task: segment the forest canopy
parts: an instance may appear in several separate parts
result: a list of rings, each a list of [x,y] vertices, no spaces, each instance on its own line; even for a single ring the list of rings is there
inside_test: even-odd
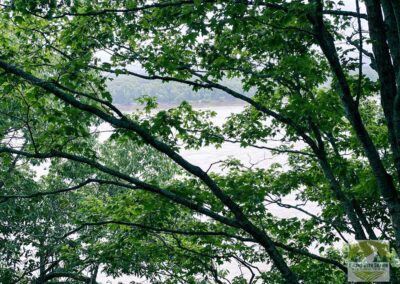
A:
[[[322,0],[301,1],[141,0],[0,0],[0,283],[100,283],[99,276],[117,277],[124,275],[149,283],[344,283],[347,278],[346,251],[341,248],[353,240],[388,240],[393,249],[391,257],[400,251],[400,2],[387,0],[344,1]],[[227,144],[241,145],[238,151],[255,148],[277,158],[266,167],[249,166],[234,158],[219,160],[206,169],[185,158],[184,149],[201,152],[204,146],[222,147]],[[241,112],[229,115],[222,125],[214,122],[215,112],[193,108],[191,102],[206,103],[211,96],[214,102],[236,101],[244,106]],[[143,107],[130,112],[120,110],[118,105],[128,103],[134,97]],[[299,213],[293,217],[277,216],[271,213],[271,206]],[[400,269],[391,265],[390,283],[399,283]],[[159,109],[157,100],[172,106]],[[310,210],[313,203],[318,210]]]

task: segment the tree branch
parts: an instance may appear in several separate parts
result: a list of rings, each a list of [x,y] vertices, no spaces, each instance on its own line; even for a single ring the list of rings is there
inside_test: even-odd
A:
[[[108,183],[132,189],[140,189],[160,195],[168,199],[205,215],[226,225],[233,227],[240,228],[239,224],[235,220],[229,219],[214,212],[170,191],[148,184],[133,177],[124,174],[85,157],[78,156],[57,151],[54,151],[46,153],[30,153],[26,152],[3,147],[0,147],[0,153],[11,153],[18,154],[30,158],[47,159],[57,157],[67,159],[88,165],[110,175],[127,181],[135,185],[135,186],[115,181]]]
[[[220,231],[212,232],[214,231],[186,231],[174,229],[162,228],[158,228],[143,224],[121,221],[115,221],[111,220],[109,221],[91,222],[87,222],[83,223],[78,227],[68,232],[60,237],[55,237],[58,239],[64,239],[73,234],[78,232],[86,227],[106,225],[112,224],[121,225],[142,229],[157,232],[171,234],[176,234],[190,236],[223,236],[229,238],[233,238],[245,242],[257,242],[252,238],[244,237],[224,232]]]
[[[102,10],[78,13],[68,12],[53,16],[49,15],[39,15],[35,13],[31,12],[31,14],[45,19],[50,20],[57,19],[69,16],[99,16],[108,14],[121,13],[133,13],[153,9],[159,8],[178,7],[182,5],[189,5],[195,2],[191,0],[185,1],[176,1],[161,3],[157,3],[145,5],[138,7],[132,8],[128,8],[102,9]],[[203,0],[203,2],[215,2],[208,0]]]
[[[32,194],[26,195],[0,195],[0,199],[1,198],[4,200],[0,201],[0,203],[8,201],[10,199],[27,199],[44,196],[54,195],[62,193],[64,193],[76,190],[81,188],[91,183],[105,184],[121,186],[125,187],[129,187],[131,189],[140,189],[140,187],[134,187],[128,184],[123,184],[119,182],[106,180],[96,179],[88,179],[74,186],[62,189],[51,191],[37,192]]]
[[[52,279],[59,278],[68,278],[73,279],[78,281],[82,281],[87,284],[91,284],[91,278],[83,275],[71,272],[65,271],[54,271],[44,276],[43,282],[44,283]],[[93,283],[94,284],[98,282]]]
[[[224,232],[196,231],[186,231],[174,229],[162,228],[157,228],[147,225],[135,223],[120,221],[102,221],[100,222],[90,222],[84,223],[75,229],[58,238],[63,239],[87,227],[94,226],[100,226],[105,225],[114,224],[132,227],[147,230],[163,233],[183,235],[192,236],[219,236],[236,239],[240,241],[247,242],[251,242],[258,243],[255,239],[240,236]],[[347,269],[344,265],[337,261],[313,254],[306,250],[297,248],[278,242],[273,242],[276,246],[281,248],[286,251],[305,256],[325,263],[333,265],[345,272],[347,272]]]
[[[323,14],[339,16],[343,16],[356,17],[361,19],[368,20],[368,15],[366,14],[360,13],[359,11],[355,12],[351,11],[335,10],[323,10],[322,12]]]

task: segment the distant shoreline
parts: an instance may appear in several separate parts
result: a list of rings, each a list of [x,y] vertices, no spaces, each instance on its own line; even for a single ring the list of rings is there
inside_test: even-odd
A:
[[[234,102],[206,102],[202,103],[198,102],[192,102],[188,101],[189,104],[198,109],[199,108],[223,107],[244,106],[246,105],[246,103],[240,101],[236,103]],[[137,109],[142,109],[144,105],[136,104],[127,105],[121,104],[115,104],[116,107],[120,110],[126,112],[130,112]],[[157,109],[164,110],[162,109],[167,109],[179,106],[179,104],[172,104],[160,103],[157,108]]]

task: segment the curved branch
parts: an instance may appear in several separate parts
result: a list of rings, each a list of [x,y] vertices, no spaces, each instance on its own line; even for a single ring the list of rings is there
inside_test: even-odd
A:
[[[128,187],[131,189],[140,189],[140,187],[134,187],[127,184],[123,184],[119,182],[106,180],[96,179],[88,179],[74,186],[57,190],[52,191],[48,191],[38,192],[32,194],[26,195],[0,195],[0,199],[1,198],[4,200],[0,201],[0,203],[6,202],[10,199],[27,199],[44,196],[60,194],[60,193],[64,193],[76,190],[81,188],[91,183],[105,184],[121,186],[122,187]]]
[[[357,12],[340,10],[323,10],[322,12],[323,14],[339,16],[345,16],[354,17],[366,20],[368,20],[368,15],[366,14]]]
[[[6,202],[10,199],[19,199],[17,198],[26,199],[33,198],[42,196],[53,195],[61,193],[63,193],[76,190],[83,187],[88,184],[94,181],[90,179],[88,179],[83,182],[82,182],[75,186],[58,190],[52,191],[42,192],[38,192],[28,195],[0,195],[1,200],[0,203]]]
[[[185,0],[181,1],[176,1],[161,3],[157,3],[145,5],[138,7],[132,8],[128,8],[102,9],[102,10],[77,13],[72,12],[68,12],[53,16],[47,16],[39,15],[35,13],[31,13],[32,15],[49,20],[63,18],[69,16],[81,16],[79,17],[88,16],[100,16],[110,14],[133,13],[152,9],[159,8],[177,7],[183,5],[194,4],[194,0]],[[215,2],[208,0],[203,0],[203,2]]]
[[[128,75],[142,79],[147,80],[160,80],[166,82],[176,82],[200,88],[210,89],[214,88],[209,84],[206,84],[189,80],[182,79],[168,76],[150,75],[146,75],[124,69],[112,69],[104,68],[93,65],[88,65],[88,67],[97,70],[113,74],[117,74]]]
[[[120,225],[128,226],[151,231],[163,233],[184,235],[189,236],[222,236],[239,240],[245,242],[257,242],[253,239],[240,236],[220,231],[186,231],[174,229],[162,228],[158,228],[143,224],[121,221],[115,221],[111,220],[109,221],[91,222],[87,222],[83,223],[78,227],[68,232],[62,236],[56,239],[64,239],[73,234],[85,228],[86,227],[97,226],[113,224]]]
[[[328,264],[331,264],[337,267],[344,272],[347,273],[347,267],[341,263],[335,260],[330,259],[316,255],[305,250],[296,248],[288,245],[282,244],[284,243],[275,242],[275,245],[289,252],[302,255]]]
[[[238,241],[258,243],[255,239],[236,235],[220,231],[186,231],[174,229],[162,228],[157,228],[147,225],[135,223],[120,221],[103,221],[99,222],[90,222],[84,223],[75,229],[58,238],[60,239],[65,238],[87,227],[92,226],[97,226],[113,224],[128,226],[151,231],[163,233],[182,235],[195,236],[220,236],[240,240]],[[329,264],[333,265],[337,267],[342,271],[347,272],[347,268],[342,264],[336,260],[330,259],[311,253],[304,249],[295,248],[295,247],[278,242],[273,242],[276,246],[281,248],[286,251],[301,255]]]
[[[18,154],[30,158],[47,159],[56,157],[63,158],[89,165],[90,166],[110,175],[119,178],[135,185],[135,186],[115,181],[109,181],[108,183],[124,187],[135,189],[140,189],[157,194],[188,208],[196,211],[222,223],[233,227],[240,228],[239,224],[234,220],[222,216],[204,207],[170,191],[152,185],[107,167],[97,162],[84,157],[73,155],[58,151],[54,151],[46,153],[31,153],[8,148],[0,147],[0,153],[9,153]]]
[[[45,275],[44,279],[41,279],[43,282],[44,283],[50,280],[57,278],[68,278],[73,279],[78,281],[82,281],[87,284],[92,283],[92,279],[83,275],[71,272],[65,271],[55,271]],[[97,283],[98,282],[93,282],[93,284]]]
[[[283,154],[296,154],[308,156],[313,158],[317,158],[315,154],[302,151],[298,150],[288,149],[282,149],[274,147],[271,147],[253,144],[250,144],[247,146],[252,147],[258,149],[263,149],[268,150],[272,152],[275,152]],[[232,143],[234,144],[241,143],[241,141],[239,140],[225,139],[224,137],[224,142]]]

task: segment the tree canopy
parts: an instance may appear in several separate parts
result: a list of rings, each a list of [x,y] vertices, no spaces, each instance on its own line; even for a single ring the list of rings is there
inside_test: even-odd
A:
[[[353,239],[387,239],[398,254],[400,247],[400,2],[385,0],[346,1],[316,0],[306,1],[136,0],[91,1],[87,0],[0,0],[0,134],[1,138],[0,153],[0,283],[96,283],[99,272],[112,276],[133,275],[157,283],[344,283],[346,278],[345,254],[338,246]],[[198,149],[210,145],[219,147],[224,143],[237,143],[243,148],[259,148],[285,159],[266,168],[249,167],[234,159],[220,161],[224,170],[220,172],[200,168],[182,155],[182,149]],[[182,94],[184,88],[221,98],[231,97],[245,105],[242,112],[229,115],[222,126],[213,123],[214,112],[194,109]],[[127,113],[118,109],[110,88],[118,89],[120,79],[127,81],[149,80],[134,88],[123,88],[118,93],[136,91],[143,108]],[[284,218],[270,214],[270,205],[298,211],[308,217]],[[164,101],[179,102],[178,106],[163,110],[157,108],[157,97],[162,98],[160,83],[171,86]],[[319,211],[312,213],[304,203],[317,203]],[[393,266],[391,281],[397,284],[399,271]],[[100,139],[105,124],[112,128],[105,139]],[[284,203],[287,196],[294,196],[298,204]],[[154,81],[150,92],[142,91]]]

